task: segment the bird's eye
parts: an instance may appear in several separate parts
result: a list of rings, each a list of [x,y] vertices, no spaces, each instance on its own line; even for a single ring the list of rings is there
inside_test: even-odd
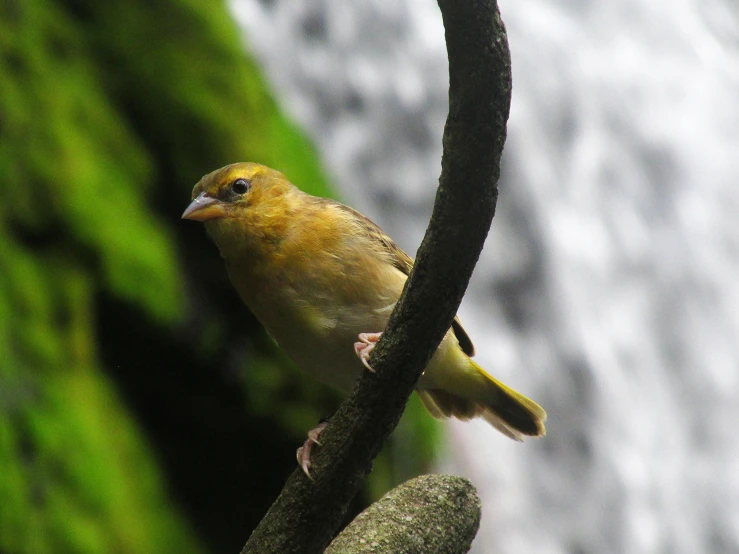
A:
[[[245,193],[249,190],[250,184],[246,179],[241,178],[234,180],[230,187],[234,193],[241,195]]]

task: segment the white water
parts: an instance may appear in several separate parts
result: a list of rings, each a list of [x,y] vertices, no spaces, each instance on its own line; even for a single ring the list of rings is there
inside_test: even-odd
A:
[[[549,411],[548,438],[516,445],[482,424],[451,424],[448,454],[440,469],[470,477],[483,496],[483,518],[474,553],[718,553],[739,551],[739,29],[739,9],[729,0],[579,0],[500,0],[513,52],[514,94],[497,217],[460,314],[479,349],[478,359],[498,376],[539,401]],[[377,221],[413,254],[428,220],[439,171],[440,141],[446,110],[446,62],[441,21],[433,0],[331,2],[327,0],[232,0],[233,10],[288,109],[313,137],[347,200]]]

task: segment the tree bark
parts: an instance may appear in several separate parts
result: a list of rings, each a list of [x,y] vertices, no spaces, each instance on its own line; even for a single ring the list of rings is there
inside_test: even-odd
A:
[[[314,449],[312,473],[316,481],[310,481],[298,468],[291,476],[277,499],[244,547],[242,553],[310,554],[323,552],[341,523],[349,503],[359,489],[383,443],[395,427],[419,377],[452,322],[482,248],[495,211],[500,164],[511,97],[511,66],[506,34],[495,0],[439,0],[445,29],[450,71],[449,113],[444,132],[441,176],[431,221],[418,253],[414,268],[370,361],[377,373],[366,372],[359,380],[352,394],[341,406],[321,435],[322,447]]]
[[[356,517],[351,524],[340,533],[328,547],[324,554],[367,554],[380,552],[398,554],[463,554],[468,552],[479,527],[481,512],[480,501],[472,484],[467,479],[444,475],[425,475],[411,480],[395,488]]]

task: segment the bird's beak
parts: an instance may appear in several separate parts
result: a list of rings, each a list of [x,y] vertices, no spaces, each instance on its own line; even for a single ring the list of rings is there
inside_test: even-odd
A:
[[[226,215],[225,206],[223,202],[211,196],[207,196],[205,192],[202,192],[193,200],[181,216],[182,219],[188,219],[202,222],[223,217]]]

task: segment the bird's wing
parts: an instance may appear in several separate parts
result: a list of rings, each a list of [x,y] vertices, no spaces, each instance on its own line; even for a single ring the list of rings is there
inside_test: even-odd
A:
[[[406,275],[409,275],[415,261],[397,245],[381,228],[368,218],[355,210],[349,207],[334,201],[326,199],[326,201],[331,203],[350,214],[357,223],[368,235],[373,240],[380,245],[383,250],[389,254],[391,262],[396,268]],[[463,352],[469,356],[474,356],[475,350],[473,343],[461,324],[458,316],[455,317],[452,323],[452,328],[455,335]]]

